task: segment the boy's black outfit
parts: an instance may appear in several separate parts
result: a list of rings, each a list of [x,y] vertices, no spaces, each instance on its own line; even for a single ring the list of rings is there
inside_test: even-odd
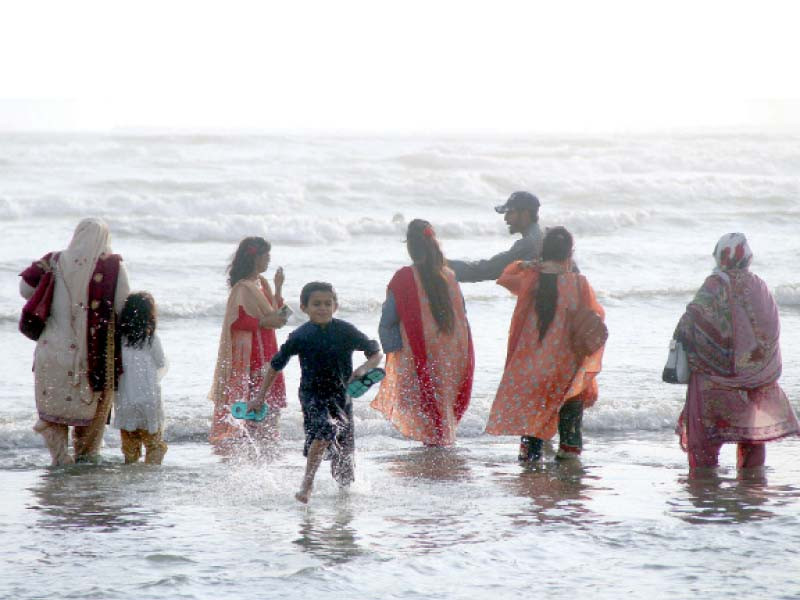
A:
[[[341,485],[347,485],[354,480],[353,468],[354,436],[352,421],[352,403],[346,393],[347,382],[352,374],[352,353],[357,350],[363,351],[368,358],[380,351],[378,342],[369,338],[348,322],[333,318],[328,324],[320,325],[310,321],[293,331],[269,363],[277,371],[282,370],[294,354],[299,356],[301,371],[299,397],[303,412],[305,437],[304,452],[306,456],[311,443],[316,439],[331,441],[326,458],[332,458],[332,476]]]

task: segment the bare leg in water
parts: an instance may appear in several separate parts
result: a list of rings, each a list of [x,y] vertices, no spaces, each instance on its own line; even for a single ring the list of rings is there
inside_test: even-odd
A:
[[[301,486],[300,491],[294,495],[296,499],[304,504],[308,503],[316,473],[323,459],[325,451],[330,443],[330,441],[321,439],[315,439],[310,446],[307,455],[307,462],[306,469]]]
[[[765,443],[739,443],[737,449],[737,469],[750,469],[764,466],[766,455]]]
[[[50,452],[53,466],[60,466],[74,463],[74,458],[68,453],[68,425],[49,423],[40,419],[36,424],[33,429],[43,437]]]

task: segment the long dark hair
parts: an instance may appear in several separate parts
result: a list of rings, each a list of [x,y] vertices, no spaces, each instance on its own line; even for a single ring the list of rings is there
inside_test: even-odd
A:
[[[540,341],[544,338],[550,325],[554,319],[558,298],[557,273],[540,273],[538,286],[535,298],[535,309],[537,317],[539,336]],[[573,238],[569,231],[562,226],[558,226],[548,229],[543,242],[542,261],[562,261],[571,257],[573,248]]]
[[[423,287],[429,299],[431,312],[441,333],[450,334],[454,328],[455,313],[451,301],[447,280],[444,274],[444,258],[430,223],[421,219],[414,219],[409,224],[407,230],[407,246],[409,254],[418,270]]]
[[[255,267],[255,261],[258,256],[270,251],[271,247],[270,243],[262,237],[256,236],[243,238],[240,243],[227,270],[229,274],[228,283],[231,288],[240,280],[251,275]]]
[[[125,346],[141,349],[145,343],[152,345],[152,338],[156,330],[157,313],[153,296],[147,292],[137,292],[129,294],[120,316],[120,333],[125,339]]]

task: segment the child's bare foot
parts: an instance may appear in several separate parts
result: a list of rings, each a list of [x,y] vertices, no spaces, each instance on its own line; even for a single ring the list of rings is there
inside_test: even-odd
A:
[[[307,504],[309,500],[309,492],[303,491],[301,490],[295,494],[295,499],[300,502],[304,504]]]

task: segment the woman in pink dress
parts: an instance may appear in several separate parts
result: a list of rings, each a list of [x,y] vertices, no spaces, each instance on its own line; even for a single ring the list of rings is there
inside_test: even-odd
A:
[[[782,366],[779,344],[780,325],[777,306],[765,283],[748,269],[753,255],[743,234],[731,232],[720,239],[713,253],[717,266],[701,287],[680,320],[673,337],[686,347],[691,372],[685,404],[676,429],[682,447],[688,454],[690,468],[717,466],[719,450],[724,442],[738,443],[737,468],[759,467],[765,464],[765,442],[799,433],[798,421],[778,381]]]
[[[405,437],[419,441],[429,446],[445,446],[454,444],[457,426],[469,403],[471,393],[474,358],[470,332],[460,289],[452,271],[444,265],[444,259],[433,229],[427,221],[416,219],[409,224],[407,232],[407,248],[413,264],[397,271],[388,286],[379,332],[386,357],[386,375],[371,406],[382,413]]]
[[[278,420],[281,408],[286,406],[285,384],[282,375],[275,381],[266,400],[269,406],[268,418],[261,422],[235,420],[230,413],[231,404],[241,401],[246,402],[258,391],[263,379],[261,369],[278,350],[275,330],[284,326],[287,320],[278,310],[283,304],[281,293],[284,277],[282,268],[278,268],[274,277],[275,293],[261,274],[268,269],[271,245],[262,237],[249,237],[241,240],[229,269],[230,291],[221,335],[217,363],[209,398],[215,404],[209,440],[219,454],[228,454],[240,447],[247,449],[254,447],[267,451],[272,449],[278,438]]]

